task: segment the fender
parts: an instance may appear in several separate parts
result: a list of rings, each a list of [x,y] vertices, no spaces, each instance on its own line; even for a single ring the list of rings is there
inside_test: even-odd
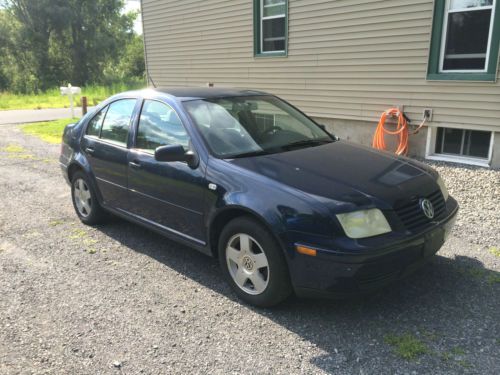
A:
[[[87,159],[87,157],[80,152],[74,154],[67,167],[68,179],[69,181],[69,171],[73,168],[77,168],[84,171],[84,173],[89,177],[89,182],[94,190],[97,194],[97,198],[99,202],[99,204],[103,205],[103,200],[102,195],[100,191],[94,174]]]

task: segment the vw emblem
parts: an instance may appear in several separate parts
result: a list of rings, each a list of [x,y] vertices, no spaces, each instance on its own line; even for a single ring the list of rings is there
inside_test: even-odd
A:
[[[250,257],[246,256],[244,256],[242,260],[242,263],[245,269],[249,271],[252,271],[254,267],[254,263],[252,259]]]
[[[421,199],[420,202],[420,206],[425,216],[430,219],[433,219],[434,215],[434,209],[433,205],[431,201],[427,199]]]

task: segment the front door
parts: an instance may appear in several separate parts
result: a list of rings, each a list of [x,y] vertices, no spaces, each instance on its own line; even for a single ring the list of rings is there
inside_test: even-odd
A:
[[[82,142],[82,150],[86,153],[104,202],[109,207],[126,209],[128,195],[127,190],[127,182],[128,150],[127,148],[129,129],[133,112],[137,101],[136,99],[123,99],[114,102],[102,109],[88,124],[85,135]]]
[[[190,140],[185,128],[175,111],[165,103],[153,100],[145,100],[140,115],[134,146],[130,151],[128,169],[129,177],[130,211],[136,215],[163,228],[163,229],[199,243],[206,243],[203,218],[204,197],[205,193],[204,172],[200,167],[193,169],[184,162],[157,162],[154,157],[154,151],[158,146],[179,144],[183,146],[186,150],[190,148]]]

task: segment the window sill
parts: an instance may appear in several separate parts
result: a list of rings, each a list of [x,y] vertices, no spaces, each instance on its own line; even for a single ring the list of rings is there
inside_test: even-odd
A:
[[[426,75],[428,81],[473,81],[492,82],[492,83],[496,82],[496,73],[430,73]]]
[[[255,58],[259,58],[276,57],[286,57],[288,56],[287,51],[283,51],[285,52],[278,52],[260,53],[255,53],[254,56]]]
[[[458,156],[439,154],[434,154],[424,157],[428,160],[442,161],[454,163],[459,163],[468,165],[479,166],[487,168],[490,168],[490,165],[487,159],[473,158]]]

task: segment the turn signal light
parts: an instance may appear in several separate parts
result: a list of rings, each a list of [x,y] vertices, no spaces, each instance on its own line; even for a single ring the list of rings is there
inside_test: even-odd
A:
[[[317,251],[314,249],[309,248],[304,246],[296,246],[296,251],[301,254],[311,256],[315,256],[317,255]]]

